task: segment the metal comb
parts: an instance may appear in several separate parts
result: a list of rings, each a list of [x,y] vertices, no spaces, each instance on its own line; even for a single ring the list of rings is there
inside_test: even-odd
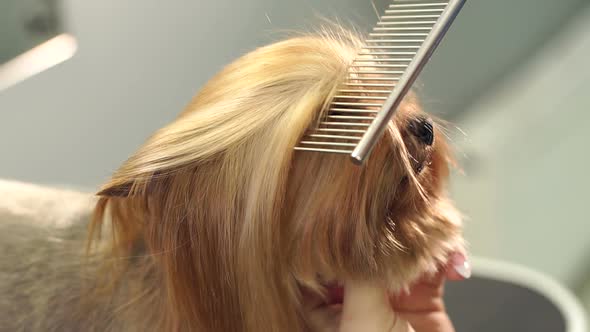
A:
[[[353,162],[360,165],[364,162],[383,133],[398,107],[447,31],[464,4],[466,0],[395,0],[387,9],[365,41],[364,46],[350,67],[346,82],[339,88],[324,117],[316,128],[308,131],[295,149],[297,150],[330,153],[350,154]]]

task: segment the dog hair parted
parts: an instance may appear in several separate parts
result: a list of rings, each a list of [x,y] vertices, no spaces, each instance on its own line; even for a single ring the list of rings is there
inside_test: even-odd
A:
[[[54,330],[111,331],[337,331],[339,316],[329,308],[329,286],[353,279],[385,287],[392,292],[399,291],[425,273],[433,273],[452,251],[463,248],[460,217],[444,191],[451,156],[437,126],[421,111],[417,99],[409,94],[365,165],[356,167],[345,155],[293,151],[305,131],[317,123],[360,48],[360,40],[354,34],[340,31],[296,37],[260,48],[230,64],[208,82],[176,120],[155,133],[114,175],[101,189],[91,222],[87,257],[80,255],[79,264],[62,264],[60,257],[47,260],[67,267],[60,283],[71,283],[77,287],[46,286],[56,292],[48,306],[70,306],[60,323],[53,323]]]

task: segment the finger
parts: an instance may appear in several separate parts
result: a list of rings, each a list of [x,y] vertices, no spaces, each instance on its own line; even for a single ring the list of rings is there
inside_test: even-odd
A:
[[[413,329],[417,332],[454,332],[455,330],[451,321],[448,315],[443,311],[433,311],[435,312],[417,313],[400,313],[400,318],[409,322]]]
[[[449,261],[446,268],[446,277],[450,280],[459,281],[471,278],[471,265],[465,255],[459,252],[456,252],[450,256]]]
[[[427,274],[420,279],[414,284],[409,288],[411,289],[414,287],[420,286],[420,285],[432,287],[439,287],[444,281],[446,277],[446,271],[447,267],[445,266],[440,266],[435,274]]]
[[[412,286],[410,289],[409,293],[402,293],[395,296],[390,299],[392,307],[396,312],[415,311],[433,311],[443,309],[443,303],[442,299],[443,295],[443,291],[444,277],[436,278],[436,281],[429,280],[428,282],[421,282]]]
[[[394,310],[398,312],[406,311],[408,312],[440,310],[444,308],[442,299],[444,292],[444,283],[446,279],[457,281],[464,280],[470,277],[471,273],[471,267],[465,255],[457,251],[451,255],[446,265],[442,265],[437,273],[433,275],[426,275],[410,287],[409,292],[404,292],[391,297],[390,302]]]

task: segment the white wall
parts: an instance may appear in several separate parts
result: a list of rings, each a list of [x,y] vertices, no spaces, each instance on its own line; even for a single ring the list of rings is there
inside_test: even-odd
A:
[[[66,22],[79,43],[79,52],[70,60],[7,90],[0,91],[0,177],[43,183],[95,188],[131,154],[151,132],[165,124],[177,114],[204,82],[224,65],[249,50],[285,35],[285,30],[300,30],[317,21],[317,16],[338,17],[366,28],[373,25],[376,17],[369,0],[128,0],[63,0]],[[463,11],[421,78],[427,108],[446,117],[477,96],[515,63],[550,35],[558,25],[587,0],[468,0]],[[375,0],[376,7],[383,9],[389,0]]]
[[[249,50],[285,35],[287,29],[301,31],[322,16],[330,18],[339,17],[345,22],[349,20],[367,29],[377,20],[373,8],[364,1],[350,0],[294,1],[288,0],[216,1],[166,0],[129,0],[75,1],[65,1],[67,23],[78,40],[80,50],[72,59],[5,91],[0,91],[0,177],[42,183],[66,185],[93,189],[109,176],[152,132],[172,119],[185,105],[202,84],[223,66]],[[376,6],[383,10],[386,0],[376,1]]]
[[[469,111],[470,115],[462,120],[458,126],[467,131],[467,138],[458,138],[460,150],[468,156],[464,160],[467,176],[456,176],[452,184],[455,197],[470,218],[467,235],[474,253],[521,263],[547,273],[574,288],[590,278],[590,227],[590,192],[590,67],[588,63],[590,51],[590,10],[586,10],[553,41],[506,81],[492,91]]]

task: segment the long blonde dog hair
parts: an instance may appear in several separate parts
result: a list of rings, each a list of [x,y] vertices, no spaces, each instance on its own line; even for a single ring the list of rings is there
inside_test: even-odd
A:
[[[355,166],[344,156],[293,151],[295,146],[306,131],[318,121],[341,81],[346,80],[348,67],[357,55],[361,42],[354,34],[341,31],[292,38],[255,50],[229,65],[207,83],[175,121],[155,133],[114,175],[101,191],[91,229],[90,250],[96,252],[96,244],[105,240],[105,227],[112,235],[104,278],[108,287],[100,294],[112,294],[125,285],[124,297],[130,300],[117,311],[129,331],[140,326],[130,320],[144,320],[152,331],[303,331],[306,327],[298,284],[318,289],[317,274],[377,280],[402,286],[426,270],[431,271],[455,243],[459,233],[458,216],[444,196],[442,184],[447,172],[447,149],[439,139],[429,153],[429,170],[421,175],[416,174],[410,154],[417,143],[404,138],[405,122],[420,112],[414,97],[409,97],[364,167]]]

